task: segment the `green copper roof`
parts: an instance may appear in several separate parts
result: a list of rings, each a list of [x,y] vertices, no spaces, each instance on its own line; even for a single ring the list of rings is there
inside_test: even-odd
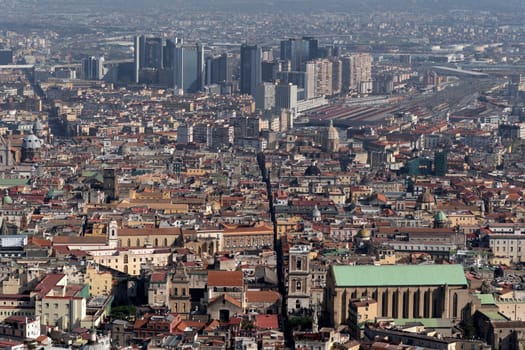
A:
[[[446,215],[443,211],[438,211],[435,215],[434,220],[438,222],[446,222],[448,219]]]
[[[493,295],[491,294],[474,294],[480,301],[482,306],[483,305],[495,305],[496,303],[496,302]]]
[[[411,318],[407,319],[394,319],[395,325],[400,326],[407,326],[411,325],[415,323],[420,323],[426,328],[450,328],[454,326],[454,323],[452,319],[434,318]]]
[[[453,285],[467,285],[464,271],[461,265],[389,265],[377,266],[371,265],[349,266],[340,265],[331,267],[335,278],[336,286],[343,287],[365,287],[382,286],[386,287],[391,286],[418,286]]]
[[[21,185],[25,185],[29,183],[29,179],[25,178],[1,178],[0,181],[0,187],[9,187]]]

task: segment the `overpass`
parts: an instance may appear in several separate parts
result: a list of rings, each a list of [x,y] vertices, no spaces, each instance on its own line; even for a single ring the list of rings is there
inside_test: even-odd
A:
[[[465,77],[484,78],[488,77],[488,74],[480,72],[473,71],[461,69],[462,68],[455,68],[443,66],[432,66],[432,68],[437,71],[435,72],[461,77]]]

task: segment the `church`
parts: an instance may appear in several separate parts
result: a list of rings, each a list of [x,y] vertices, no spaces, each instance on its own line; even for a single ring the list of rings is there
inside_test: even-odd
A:
[[[346,325],[349,319],[349,307],[351,300],[361,298],[371,298],[377,302],[378,317],[399,318],[437,318],[460,319],[465,308],[470,300],[467,282],[463,269],[461,265],[386,265],[334,266],[328,271],[325,304],[331,326]]]

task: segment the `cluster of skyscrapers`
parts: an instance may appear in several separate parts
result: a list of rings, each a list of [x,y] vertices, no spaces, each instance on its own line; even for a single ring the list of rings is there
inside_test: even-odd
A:
[[[134,38],[134,46],[133,81],[138,84],[148,84],[174,88],[181,93],[193,93],[217,87],[217,93],[231,93],[238,92],[255,96],[257,103],[257,107],[264,110],[280,105],[294,108],[295,101],[307,100],[351,92],[366,94],[372,91],[372,80],[371,71],[372,59],[369,54],[363,53],[340,55],[337,49],[329,47],[320,47],[317,39],[310,37],[292,38],[281,41],[280,48],[280,57],[274,59],[272,48],[265,48],[258,45],[242,44],[240,50],[240,55],[230,52],[205,57],[204,49],[201,44],[186,44],[180,39],[164,39],[160,37],[139,35]],[[85,61],[85,77],[91,79],[101,74],[92,57]],[[282,96],[288,96],[287,100]]]
[[[346,93],[369,94],[372,90],[372,56],[366,53],[360,53],[341,55],[331,48],[319,47],[317,39],[309,37],[285,39],[280,44],[280,59],[264,60],[264,51],[260,46],[242,45],[241,50],[240,92],[255,96],[257,108],[265,110],[274,107],[289,108],[293,109],[297,101],[306,100]]]
[[[182,39],[163,39],[159,37],[152,37],[140,35],[135,37],[134,42],[134,66],[133,75],[135,83],[156,84],[175,88],[185,93],[193,93],[203,90],[205,73],[204,66],[204,53],[202,45],[198,44],[187,45],[183,43]]]

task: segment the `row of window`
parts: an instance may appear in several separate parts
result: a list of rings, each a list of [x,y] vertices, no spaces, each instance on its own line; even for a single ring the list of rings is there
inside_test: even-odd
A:
[[[254,239],[248,238],[246,239],[247,240],[243,239],[226,240],[225,243],[226,248],[248,247],[252,247],[253,246],[258,247],[258,246],[262,247],[266,245],[271,247],[271,243],[272,239],[268,238],[269,239]]]

